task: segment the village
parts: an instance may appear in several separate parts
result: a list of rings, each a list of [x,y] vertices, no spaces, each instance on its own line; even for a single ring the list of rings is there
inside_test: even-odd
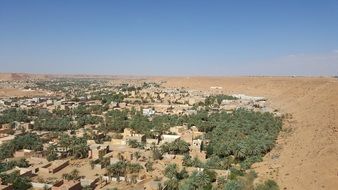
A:
[[[27,183],[30,189],[72,190],[91,189],[124,189],[147,190],[172,189],[168,183],[171,177],[165,172],[174,166],[183,173],[190,175],[196,172],[205,170],[200,163],[207,163],[210,158],[206,149],[210,142],[211,127],[209,121],[204,122],[202,114],[206,115],[223,113],[230,114],[239,110],[249,110],[253,112],[270,113],[275,117],[281,117],[281,113],[269,106],[266,98],[249,96],[241,94],[224,95],[220,87],[211,87],[208,92],[188,89],[171,89],[162,87],[160,83],[138,80],[118,82],[89,80],[91,82],[71,81],[69,85],[63,80],[58,81],[29,81],[19,87],[28,90],[44,90],[46,95],[31,97],[9,97],[0,99],[0,151],[1,175],[7,176],[16,175],[21,185]],[[231,172],[230,168],[240,168],[239,161],[235,155],[233,160],[238,160],[220,169],[209,166],[218,177],[209,181],[213,186],[221,185],[221,180],[227,180]],[[16,189],[18,184],[7,182],[0,178],[0,189],[7,190]]]

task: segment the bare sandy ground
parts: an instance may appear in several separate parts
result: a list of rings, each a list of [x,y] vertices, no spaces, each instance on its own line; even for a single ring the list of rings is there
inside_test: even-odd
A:
[[[0,89],[0,98],[20,97],[27,97],[42,96],[46,96],[49,94],[45,91],[34,91],[36,90],[29,91],[21,89],[9,88],[5,88],[7,89]]]
[[[29,97],[40,96],[44,96],[48,95],[48,92],[40,90],[27,90],[16,88],[0,88],[0,98],[19,97]],[[33,80],[40,79],[48,79],[49,77],[50,76],[46,75],[28,74],[24,73],[0,73],[0,81],[21,81],[35,79]]]
[[[265,156],[264,161],[253,166],[261,178],[274,178],[279,184],[282,189],[311,189],[315,190],[322,189],[338,189],[338,79],[330,78],[307,78],[275,77],[170,77],[164,78],[152,78],[167,81],[165,86],[172,87],[182,87],[205,90],[210,90],[210,86],[221,86],[226,93],[243,93],[249,95],[269,97],[269,103],[282,112],[292,114],[292,120],[285,123],[283,131],[278,140],[278,144],[271,153]]]

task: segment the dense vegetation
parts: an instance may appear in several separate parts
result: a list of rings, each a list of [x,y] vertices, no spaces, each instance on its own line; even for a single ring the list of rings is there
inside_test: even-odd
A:
[[[11,108],[2,112],[2,115],[0,115],[0,124],[11,123],[15,121],[20,122],[25,122],[29,121],[28,116],[28,115],[27,111],[19,109]]]
[[[276,118],[270,113],[255,112],[242,109],[239,109],[232,113],[221,112],[211,113],[201,110],[196,114],[184,119],[188,124],[190,126],[196,126],[201,131],[206,132],[203,138],[209,141],[209,145],[203,145],[202,149],[207,151],[208,163],[203,163],[196,159],[192,160],[188,155],[185,159],[186,166],[194,166],[218,169],[227,169],[232,164],[240,163],[243,169],[248,169],[253,163],[261,160],[262,156],[269,152],[274,145],[279,132],[282,126],[282,122],[280,118]]]
[[[262,156],[266,154],[274,145],[277,136],[282,124],[281,119],[275,118],[272,114],[256,112],[240,109],[232,113],[220,112],[209,112],[205,110],[199,110],[196,114],[188,116],[167,115],[157,116],[151,119],[134,110],[128,111],[112,110],[107,112],[105,116],[105,123],[102,117],[96,116],[91,114],[91,110],[89,106],[78,106],[76,109],[56,110],[52,113],[36,109],[32,109],[28,111],[17,109],[12,109],[6,110],[0,118],[3,123],[18,121],[26,121],[35,120],[34,129],[38,130],[57,131],[63,131],[71,129],[76,129],[88,124],[98,124],[103,132],[122,132],[126,128],[131,128],[137,133],[143,133],[152,138],[160,138],[162,134],[168,133],[168,129],[173,126],[181,125],[185,123],[190,127],[195,126],[201,131],[206,132],[204,139],[209,140],[209,145],[203,146],[202,150],[206,150],[209,162],[203,163],[196,159],[186,157],[185,162],[186,166],[194,166],[221,169],[227,169],[233,164],[239,163],[243,169],[248,169],[253,163],[261,160]],[[16,139],[26,138],[19,136],[11,143],[4,144],[0,148],[4,147],[0,154],[0,158],[9,157],[17,150],[24,147],[37,149],[35,143],[42,143],[39,140],[23,144]],[[188,153],[189,149],[188,144],[183,141],[177,141],[177,142],[165,144],[161,146],[161,153],[183,154]],[[231,99],[231,97],[215,96],[209,101],[220,101],[225,98]],[[84,150],[79,152],[78,158],[85,155]],[[38,138],[31,135],[29,138]],[[24,142],[30,139],[23,139]],[[135,145],[137,148],[142,146]],[[84,148],[77,148],[81,150]]]
[[[164,184],[165,185],[165,189],[170,190],[218,190],[278,190],[279,188],[277,184],[273,180],[268,180],[262,183],[255,185],[254,182],[257,176],[254,171],[250,171],[247,173],[240,171],[232,171],[230,175],[226,181],[225,176],[219,176],[214,170],[206,169],[202,171],[194,171],[189,175],[185,168],[182,168],[180,171],[176,164],[170,164],[166,166],[164,171],[164,175],[167,179]]]
[[[176,140],[176,141],[169,143],[162,144],[160,148],[162,153],[177,154],[184,154],[189,153],[189,143],[186,142],[182,140]]]
[[[69,130],[72,135],[76,130],[88,125],[97,125],[99,132],[106,134],[110,132],[122,133],[125,128],[131,128],[137,133],[145,134],[148,138],[161,139],[162,134],[171,134],[168,129],[175,126],[186,125],[190,128],[195,126],[201,132],[206,133],[199,138],[204,140],[199,150],[206,151],[207,159],[204,163],[197,158],[192,158],[189,154],[189,144],[182,140],[163,144],[159,147],[153,146],[152,150],[153,160],[147,162],[146,167],[147,172],[153,170],[151,161],[162,159],[164,153],[184,155],[183,166],[203,168],[203,171],[195,171],[190,176],[184,167],[180,171],[176,165],[168,165],[163,174],[168,179],[165,183],[166,189],[172,190],[181,189],[185,190],[192,189],[212,189],[217,180],[216,189],[237,190],[245,189],[256,190],[279,189],[275,181],[267,181],[254,187],[253,182],[256,176],[253,172],[246,172],[252,164],[261,160],[263,156],[272,149],[283,122],[271,114],[239,109],[231,113],[217,111],[223,100],[236,100],[234,96],[220,95],[213,95],[206,98],[205,102],[194,106],[198,114],[186,115],[158,115],[149,117],[134,109],[113,110],[109,109],[113,104],[122,102],[127,96],[122,94],[103,89],[93,91],[89,94],[83,90],[96,89],[100,84],[90,81],[75,80],[71,81],[60,80],[49,82],[38,82],[36,87],[66,93],[66,97],[80,104],[71,108],[56,109],[51,112],[45,109],[35,108],[26,110],[12,108],[4,111],[0,116],[0,124],[19,122],[29,122],[34,121],[34,129],[40,131],[49,131],[59,140],[57,144],[49,146],[46,152],[47,160],[52,161],[61,157],[88,158],[88,151],[87,140],[91,139],[101,143],[107,136],[96,137],[92,129],[86,127],[84,137],[71,136],[60,133]],[[12,157],[15,151],[25,148],[38,151],[42,150],[42,141],[36,134],[24,134],[0,146],[0,160]],[[107,165],[108,177],[118,177],[140,172],[143,168],[141,165],[124,161],[120,161],[111,165]],[[0,176],[5,183],[13,183],[20,189],[28,188],[26,179],[11,174]],[[144,82],[143,86],[132,86],[125,84],[118,87],[121,91],[137,91],[143,88],[151,88],[154,84]],[[13,161],[5,163],[0,163],[0,172],[8,170],[16,166],[24,166],[28,164],[23,161]],[[217,173],[212,169],[230,170],[231,174],[228,179],[217,178]],[[82,99],[95,100],[103,105],[82,105],[79,95]],[[130,140],[127,145],[134,148],[143,148],[145,144]],[[78,179],[78,172],[74,171],[63,177],[67,179]],[[57,151],[61,146],[65,151]],[[101,160],[99,162],[104,165],[105,161]]]
[[[27,149],[37,151],[41,151],[43,147],[43,144],[41,139],[35,134],[26,134],[22,136],[16,136],[12,141],[5,143],[0,146],[0,160],[2,160],[6,158],[12,157],[16,150]]]
[[[125,161],[119,161],[115,163],[108,166],[107,169],[107,173],[109,177],[115,177],[119,181],[122,176],[126,178],[127,178],[128,174],[131,175],[132,179],[131,178],[132,183],[136,183],[136,176],[131,174],[134,174],[139,173],[143,168],[144,170],[143,166],[137,163],[132,163]]]
[[[24,176],[20,176],[20,175],[19,171],[16,171],[9,174],[1,173],[0,176],[2,184],[6,185],[9,184],[13,184],[13,189],[18,190],[26,190],[31,188],[32,186],[28,177]]]
[[[65,131],[73,128],[71,127],[73,126],[71,122],[73,120],[69,117],[65,116],[66,117],[53,116],[52,117],[44,118],[42,118],[42,117],[35,120],[34,127],[35,130],[48,131]]]
[[[83,93],[82,90],[88,89],[95,89],[97,88],[106,81],[102,80],[76,79],[64,78],[66,79],[58,79],[42,81],[39,81],[35,83],[36,88],[48,90],[56,92],[63,92],[67,93],[72,92],[74,93],[76,91]]]
[[[104,132],[123,132],[124,128],[129,128],[133,129],[136,133],[140,133],[145,134],[149,137],[153,137],[158,138],[167,131],[171,127],[182,124],[182,119],[178,116],[172,115],[168,115],[156,116],[152,118],[152,120],[142,114],[141,112],[133,110],[130,111],[126,110],[121,111],[119,110],[112,110],[107,112],[105,116],[105,121],[106,121],[105,125],[102,125],[101,128]]]
[[[205,101],[205,106],[209,106],[220,105],[223,100],[236,100],[237,98],[232,96],[221,94],[219,95],[212,95],[207,97]]]
[[[90,97],[89,100],[100,100],[103,106],[107,105],[113,102],[119,103],[123,101],[126,96],[124,94],[108,90],[102,90],[101,88],[101,90],[93,92],[90,93]]]
[[[104,110],[100,110],[93,106],[81,106],[81,105],[76,108],[72,109],[64,109],[66,110],[55,109],[52,113],[45,109],[38,108],[34,108],[26,110],[21,109],[17,108],[11,108],[4,111],[0,117],[0,124],[4,124],[8,123],[13,124],[13,122],[29,122],[34,121],[34,129],[42,131],[64,131],[79,128],[89,124],[99,124],[103,123],[103,118],[99,116],[92,115],[93,112],[101,112]]]
[[[71,136],[63,134],[59,139],[58,147],[59,146],[64,147],[67,151],[65,156],[67,157],[72,156],[75,158],[79,159],[82,158],[87,158],[88,156],[89,147],[87,146],[87,142],[85,138],[79,138],[75,136]]]
[[[270,113],[266,113],[254,112],[241,109],[231,114],[224,113],[220,113],[213,117],[216,126],[208,135],[210,142],[206,149],[208,157],[216,156],[222,159],[230,159],[235,158],[235,161],[240,163],[243,168],[246,169],[250,167],[253,163],[261,160],[262,156],[266,154],[274,145],[279,132],[282,126],[282,122],[280,118],[276,118]]]
[[[180,125],[185,123],[189,126],[196,126],[201,131],[206,132],[204,138],[210,141],[208,146],[202,148],[207,151],[207,155],[210,161],[209,163],[202,163],[195,159],[194,161],[186,160],[186,164],[195,166],[226,169],[232,164],[240,163],[242,168],[246,169],[250,167],[252,163],[259,161],[263,155],[267,153],[274,145],[275,140],[281,127],[281,120],[268,113],[254,112],[242,109],[238,110],[233,113],[219,112],[210,113],[204,110],[200,110],[196,114],[188,116],[178,116],[172,115],[156,116],[151,120],[147,117],[136,111],[125,111],[113,110],[106,113],[104,124],[102,117],[91,115],[90,107],[81,106],[72,110],[57,110],[52,113],[48,112],[28,111],[30,112],[13,109],[9,110],[1,117],[6,118],[13,118],[18,115],[22,120],[26,120],[39,114],[41,116],[36,118],[34,128],[38,130],[61,131],[78,128],[88,124],[100,124],[100,129],[106,132],[122,132],[126,128],[130,128],[134,130],[138,133],[143,133],[152,138],[160,138],[162,134],[166,134],[170,127]],[[182,154],[187,153],[189,149],[187,145],[179,141],[174,143],[162,145],[161,149],[162,153]],[[14,119],[2,119],[7,121],[11,121]],[[1,154],[11,155],[12,151],[8,153]],[[72,115],[73,117],[67,116]]]
[[[17,166],[22,168],[26,168],[30,166],[28,162],[25,158],[21,158],[23,159],[15,160],[11,160],[6,162],[0,163],[0,173],[6,171],[10,170]]]

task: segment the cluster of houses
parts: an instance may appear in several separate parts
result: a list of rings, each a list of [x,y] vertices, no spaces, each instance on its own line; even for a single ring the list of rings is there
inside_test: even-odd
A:
[[[139,163],[144,167],[151,156],[150,149],[155,146],[159,146],[165,143],[170,143],[179,140],[184,140],[190,144],[190,156],[205,159],[205,153],[199,150],[202,143],[208,144],[207,140],[203,138],[204,134],[195,127],[189,128],[186,126],[171,127],[168,134],[163,134],[160,139],[149,139],[143,134],[136,133],[131,129],[125,128],[122,134],[117,138],[111,134],[111,140],[102,142],[98,144],[93,140],[87,140],[88,152],[88,158],[81,160],[75,160],[63,159],[61,155],[69,150],[65,147],[57,146],[55,150],[61,159],[48,162],[42,152],[35,152],[31,150],[20,150],[15,152],[14,158],[26,158],[31,165],[29,168],[16,168],[13,170],[19,170],[21,175],[29,176],[32,180],[33,189],[71,190],[79,190],[86,186],[90,186],[94,188],[100,189],[102,183],[109,181],[113,182],[118,180],[127,181],[131,179],[121,177],[120,179],[113,178],[106,176],[106,166],[123,160],[133,163]],[[206,92],[182,89],[169,89],[151,86],[153,87],[139,90],[125,91],[117,91],[125,96],[123,102],[111,102],[108,109],[135,109],[141,112],[145,116],[149,117],[166,114],[188,115],[197,114],[196,107],[200,103],[204,103],[205,99],[215,91]],[[81,105],[102,105],[101,101],[92,99],[89,91],[87,96],[77,97],[77,100],[70,100],[65,97],[56,97],[48,96],[44,97],[22,98],[8,98],[0,99],[0,111],[10,108],[19,108],[23,109],[38,108],[50,112],[56,109],[73,109]],[[212,109],[219,109],[231,112],[239,108],[244,108],[259,111],[272,111],[268,108],[266,98],[248,96],[240,94],[234,94],[235,100],[223,100],[219,106]],[[35,122],[24,123],[16,122],[13,124],[4,124],[0,125],[0,145],[12,140],[23,131],[29,131],[34,132],[41,136],[48,134],[48,132],[36,131],[32,131]],[[147,173],[144,169],[137,174],[136,181],[147,189],[157,189],[157,183],[153,180],[144,180],[157,175]],[[62,174],[67,173],[74,169],[78,169],[83,177],[79,180],[70,180],[62,179]],[[97,135],[106,135],[96,129],[98,126],[94,125],[90,125],[78,130],[74,134],[69,131],[65,132],[80,137],[84,135],[84,130],[90,129]],[[131,140],[145,145],[145,149],[132,148],[127,145]],[[170,163],[174,156],[166,154],[163,163]],[[57,142],[54,141],[44,144],[44,151],[53,144],[57,145]],[[0,189],[8,190],[13,189],[10,185],[5,186],[0,183]],[[223,90],[219,87],[212,87],[213,90]],[[163,167],[162,163],[157,163],[159,167]],[[52,179],[53,183],[49,183]]]
[[[88,157],[85,161],[87,166],[82,168],[90,172],[98,173],[102,176],[96,176],[90,175],[80,179],[81,180],[72,180],[58,179],[51,184],[38,182],[36,179],[42,178],[46,181],[54,176],[61,177],[63,173],[67,173],[73,169],[77,169],[78,168],[71,165],[72,160],[66,159],[57,160],[49,162],[40,154],[31,150],[20,150],[15,152],[14,159],[23,158],[27,159],[31,165],[29,168],[16,168],[8,172],[19,170],[20,175],[31,177],[33,182],[32,184],[35,189],[50,189],[54,190],[59,189],[79,190],[88,185],[94,188],[100,184],[97,183],[101,182],[100,177],[104,179],[103,181],[109,181],[113,182],[118,180],[115,178],[111,178],[105,175],[106,171],[105,166],[116,163],[122,160],[133,163],[138,163],[145,166],[150,156],[150,151],[146,149],[131,148],[127,145],[127,141],[134,140],[140,143],[146,143],[149,148],[152,146],[160,146],[161,144],[174,142],[175,140],[184,139],[190,143],[192,152],[199,153],[199,149],[202,139],[194,139],[193,136],[197,137],[203,134],[196,129],[191,130],[184,126],[179,126],[170,128],[170,131],[178,135],[163,135],[159,144],[157,139],[146,139],[144,134],[136,134],[133,130],[126,128],[122,134],[124,138],[120,139],[114,139],[98,144],[92,140],[88,140],[87,143],[89,148]],[[148,175],[143,171],[137,174],[137,182],[142,182]],[[60,154],[67,150],[63,147],[57,147],[56,150]],[[169,155],[164,155],[164,159],[171,160],[173,156]],[[10,189],[11,185],[3,186],[2,189]],[[120,177],[120,181],[129,181],[124,177]],[[107,163],[97,162],[98,160],[107,160]],[[94,163],[89,167],[89,163]]]

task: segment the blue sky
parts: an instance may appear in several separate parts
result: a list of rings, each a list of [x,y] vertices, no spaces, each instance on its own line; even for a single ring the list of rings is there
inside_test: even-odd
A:
[[[235,1],[161,0],[102,0],[98,1],[78,0],[0,0],[0,72],[60,73],[71,74],[168,75],[338,75],[338,1],[284,0]]]

